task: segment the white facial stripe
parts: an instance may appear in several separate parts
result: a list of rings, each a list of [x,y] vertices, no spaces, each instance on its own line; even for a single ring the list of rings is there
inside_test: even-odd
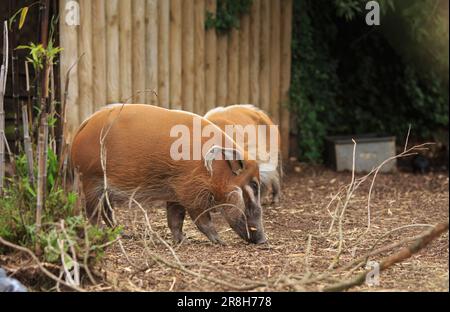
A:
[[[256,200],[253,189],[248,185],[245,185],[243,189],[244,189],[244,190],[247,194],[252,202],[256,202]]]

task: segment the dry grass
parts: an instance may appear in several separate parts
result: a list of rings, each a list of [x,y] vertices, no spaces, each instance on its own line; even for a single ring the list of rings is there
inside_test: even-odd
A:
[[[219,215],[213,215],[222,239],[226,242],[225,246],[211,245],[188,219],[185,223],[185,229],[188,239],[181,246],[173,246],[177,256],[183,264],[182,268],[165,265],[159,257],[172,263],[177,263],[172,250],[159,240],[143,236],[148,230],[144,215],[138,207],[118,210],[115,217],[126,228],[122,241],[123,251],[119,245],[111,246],[99,269],[105,278],[106,286],[101,289],[160,291],[213,291],[238,289],[275,290],[321,290],[323,286],[349,276],[348,271],[330,275],[327,279],[304,285],[292,283],[304,279],[308,269],[316,276],[326,271],[336,255],[339,239],[338,230],[325,235],[330,226],[331,218],[326,208],[332,197],[340,189],[351,182],[351,173],[338,173],[321,167],[297,166],[300,170],[287,175],[284,185],[284,198],[279,206],[266,206],[264,217],[266,231],[270,241],[270,246],[258,246],[246,244],[231,231]],[[423,176],[406,173],[380,174],[372,191],[371,208],[371,229],[367,233],[367,199],[370,183],[362,184],[352,197],[342,224],[343,233],[342,252],[339,261],[338,268],[365,254],[378,242],[375,249],[421,233],[426,227],[410,227],[399,230],[381,239],[390,230],[410,224],[434,224],[448,220],[449,195],[448,190],[448,175],[435,173]],[[383,272],[380,279],[381,284],[376,287],[361,286],[353,289],[361,291],[399,291],[448,291],[448,234],[444,234],[415,256]],[[164,205],[155,203],[152,207],[146,207],[153,230],[164,240],[171,241],[171,236],[167,227]],[[379,260],[393,251],[377,254],[368,260]],[[311,240],[307,251],[309,236]],[[306,278],[315,278],[308,274]]]

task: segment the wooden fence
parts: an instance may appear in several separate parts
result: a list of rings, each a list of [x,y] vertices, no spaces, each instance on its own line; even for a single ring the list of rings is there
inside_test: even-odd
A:
[[[226,35],[220,35],[213,29],[205,30],[206,11],[215,12],[217,0],[78,0],[80,11],[80,26],[71,26],[65,23],[66,5],[70,0],[60,0],[60,44],[64,48],[61,59],[61,86],[65,85],[66,74],[70,66],[83,54],[77,66],[71,71],[68,98],[68,122],[70,134],[89,115],[106,104],[126,101],[132,97],[131,103],[146,103],[174,109],[182,109],[202,114],[214,107],[240,103],[253,103],[269,113],[281,129],[282,137],[283,155],[288,156],[289,114],[286,106],[290,84],[291,56],[292,0],[254,0],[250,14],[242,17],[239,28]],[[154,90],[157,96],[151,92],[138,92],[145,90]]]

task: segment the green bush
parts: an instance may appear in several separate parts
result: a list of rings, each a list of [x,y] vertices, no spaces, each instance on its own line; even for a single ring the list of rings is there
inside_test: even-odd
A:
[[[215,13],[207,11],[205,25],[207,29],[214,28],[218,31],[219,34],[224,34],[229,32],[233,28],[239,28],[240,24],[240,19],[242,15],[249,13],[253,2],[253,0],[217,0],[217,9]]]
[[[435,62],[428,66],[419,66],[411,54],[398,49],[396,41],[388,36],[382,29],[369,27],[365,24],[364,11],[365,1],[353,0],[337,0],[332,3],[324,1],[301,0],[294,2],[293,51],[292,81],[290,101],[291,109],[296,117],[300,159],[320,163],[323,159],[325,136],[330,135],[368,133],[375,133],[396,135],[400,139],[404,137],[410,123],[415,138],[426,140],[438,129],[448,129],[448,65],[441,56],[449,49],[438,45],[433,52]],[[387,26],[396,28],[401,24],[408,32],[399,40],[405,41],[398,45],[407,44],[419,51],[428,40],[415,34],[414,30],[420,29],[409,24],[424,24],[422,10],[431,10],[430,2],[410,1],[411,5],[404,8],[389,0],[385,0],[379,4],[386,15]],[[436,29],[424,36],[432,38],[442,34],[442,29]],[[442,75],[442,69],[445,65],[447,69],[446,75]],[[416,17],[415,22],[411,22],[412,16]]]
[[[63,253],[68,253],[70,245],[74,246],[77,255],[84,257],[84,253],[88,253],[90,259],[98,259],[103,255],[104,245],[116,239],[121,231],[120,227],[113,229],[109,228],[103,229],[92,225],[75,209],[78,197],[76,193],[64,191],[59,185],[55,184],[58,161],[55,154],[50,150],[47,165],[47,192],[45,208],[42,214],[42,226],[40,231],[36,234],[36,186],[29,183],[25,156],[16,157],[16,175],[6,181],[7,185],[0,200],[0,237],[19,245],[34,249],[37,244],[43,252],[42,257],[46,262],[61,263],[61,251],[58,245],[58,240],[64,241]],[[0,251],[5,251],[4,246],[0,246]]]

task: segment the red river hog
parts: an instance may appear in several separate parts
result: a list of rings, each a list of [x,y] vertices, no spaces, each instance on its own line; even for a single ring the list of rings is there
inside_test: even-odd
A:
[[[91,222],[99,222],[101,216],[108,225],[113,226],[112,208],[132,201],[142,204],[157,200],[166,200],[168,225],[176,242],[180,242],[184,237],[182,229],[186,211],[198,228],[212,243],[222,243],[212,222],[210,212],[214,209],[218,209],[231,227],[241,238],[252,243],[262,243],[266,241],[262,220],[262,211],[260,203],[260,174],[257,162],[248,158],[245,153],[234,141],[208,120],[192,113],[139,104],[114,104],[101,109],[82,123],[74,137],[71,148],[72,165],[79,172],[86,201],[86,213]]]

